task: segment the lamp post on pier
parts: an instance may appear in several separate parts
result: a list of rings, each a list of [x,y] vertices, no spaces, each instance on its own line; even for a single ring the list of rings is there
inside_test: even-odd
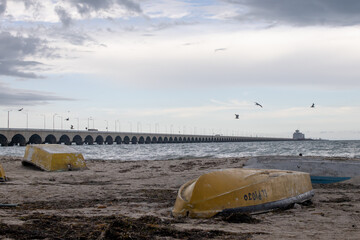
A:
[[[46,129],[46,115],[45,114],[41,114],[42,117],[43,115],[44,121],[44,129]]]
[[[106,124],[106,129],[108,132],[108,120],[105,120]]]
[[[26,114],[26,129],[28,129],[28,112],[26,111],[22,113]]]
[[[55,116],[59,115],[56,113],[53,115],[53,130],[55,130]]]
[[[11,110],[6,111],[8,112],[8,117],[7,121],[8,119],[7,124],[7,128],[9,128],[10,124],[10,111],[13,111]]]
[[[73,119],[77,119],[77,130],[79,130],[79,118],[75,118]]]
[[[63,129],[63,116],[58,115],[58,116],[61,120],[61,129]]]

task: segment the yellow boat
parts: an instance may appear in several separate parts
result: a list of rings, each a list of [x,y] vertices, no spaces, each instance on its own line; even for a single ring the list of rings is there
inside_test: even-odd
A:
[[[186,183],[180,187],[172,213],[176,217],[208,218],[221,213],[241,212],[248,213],[262,212],[277,208],[285,207],[295,203],[303,202],[312,198],[314,194],[311,183],[310,176],[308,173],[292,171],[260,169],[242,169],[228,169],[211,172],[203,175]]]
[[[1,164],[0,165],[0,182],[3,182],[7,180],[7,178],[5,174],[5,172]]]
[[[35,144],[33,145],[28,145],[27,144],[23,161],[22,160],[23,165],[30,164],[34,165],[46,171],[57,171],[78,170],[87,169],[85,161],[83,155],[72,148],[68,146],[64,145],[50,144]]]

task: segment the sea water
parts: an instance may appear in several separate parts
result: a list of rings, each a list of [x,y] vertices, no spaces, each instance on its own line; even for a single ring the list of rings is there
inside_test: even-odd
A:
[[[210,158],[236,157],[253,156],[268,156],[272,155],[291,156],[297,156],[301,153],[304,156],[320,156],[360,158],[360,141],[326,141],[290,141],[268,142],[222,142],[200,143],[152,144],[147,144],[93,145],[72,145],[72,147],[82,154],[87,159],[116,160],[162,160],[188,158],[201,158],[205,157]],[[23,157],[25,152],[25,147],[15,146],[11,147],[0,147],[0,155]]]

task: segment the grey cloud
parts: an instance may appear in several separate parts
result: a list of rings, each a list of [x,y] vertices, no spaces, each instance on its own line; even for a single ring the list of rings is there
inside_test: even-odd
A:
[[[7,1],[5,0],[0,0],[0,16],[6,11],[7,3]]]
[[[39,76],[34,73],[24,71],[24,68],[29,69],[43,65],[39,62],[33,61],[25,61],[24,58],[31,56],[44,56],[48,57],[51,56],[51,49],[46,46],[46,42],[38,38],[34,37],[30,37],[14,36],[7,32],[0,32],[0,75],[13,76],[17,77],[30,78],[39,78]]]
[[[148,27],[148,31],[152,32],[155,31],[159,31],[167,29],[172,28],[179,26],[189,26],[197,24],[197,22],[191,21],[181,21],[175,20],[177,21],[167,22],[162,22],[154,24],[153,23],[149,29]]]
[[[105,10],[109,9],[115,5],[119,5],[124,7],[131,12],[142,13],[142,10],[139,4],[131,0],[89,0],[85,1],[81,0],[68,0],[74,5],[75,5],[79,13],[83,15],[89,14],[90,12],[95,11]]]
[[[35,8],[39,8],[37,7],[42,6],[40,2],[38,1],[40,0],[13,0],[11,1],[21,2],[25,5],[26,9],[28,9],[32,7]]]
[[[235,4],[239,4],[249,10],[247,14],[237,16],[241,20],[263,20],[272,22],[276,22],[279,24],[287,24],[300,26],[319,25],[341,26],[352,25],[356,25],[360,23],[360,1],[356,0],[224,0],[224,1]]]
[[[55,28],[53,34],[58,36],[63,39],[69,42],[74,45],[79,45],[77,46],[83,45],[87,43],[96,43],[96,41],[91,37],[84,32],[80,31],[73,30],[65,31],[59,31],[56,29]]]
[[[70,15],[63,7],[57,6],[55,9],[55,11],[57,14],[64,27],[69,27],[72,23],[73,21]]]
[[[9,87],[4,84],[0,83],[0,105],[5,106],[31,106],[43,104],[46,104],[53,101],[73,101],[76,99],[66,98],[54,95],[53,93],[36,91],[32,91],[20,89],[16,89]]]
[[[43,11],[44,6],[43,5],[41,1],[42,0],[13,0],[11,1],[21,2],[23,3],[27,11],[32,11],[32,16],[33,14],[34,19],[36,19],[41,11]]]
[[[41,63],[33,61],[16,61],[18,60],[12,61],[4,61],[0,60],[0,75],[14,76],[24,78],[40,78],[39,76],[34,73],[30,72],[24,72],[22,69],[36,66],[41,65]]]
[[[127,9],[137,13],[142,13],[142,10],[139,4],[135,3],[134,1],[128,0],[117,0],[116,2],[120,5],[121,5],[127,8]]]

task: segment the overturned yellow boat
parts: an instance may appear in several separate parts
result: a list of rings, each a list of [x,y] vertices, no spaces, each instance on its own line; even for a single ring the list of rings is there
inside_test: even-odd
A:
[[[292,204],[306,201],[312,198],[314,194],[311,183],[310,176],[308,173],[292,171],[257,169],[226,169],[208,173],[186,183],[180,187],[174,207],[172,211],[173,216],[177,217],[208,218],[220,213],[242,212],[247,213],[261,212],[288,206]]]
[[[85,161],[83,155],[72,148],[68,146],[64,145],[50,144],[35,144],[33,145],[27,145],[23,161],[22,160],[23,165],[30,164],[34,165],[46,171],[57,171],[78,170],[87,169]]]
[[[5,174],[5,172],[1,164],[0,165],[0,182],[3,182],[7,180],[7,178]]]

